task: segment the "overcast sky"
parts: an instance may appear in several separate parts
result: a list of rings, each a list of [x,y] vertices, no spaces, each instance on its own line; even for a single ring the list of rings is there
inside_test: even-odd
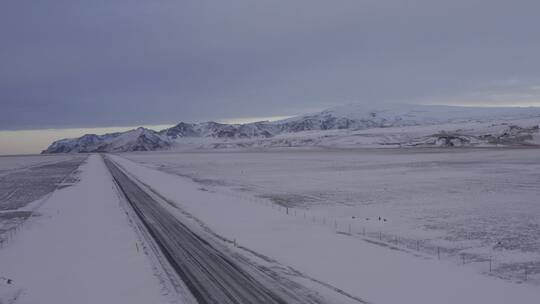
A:
[[[490,105],[540,105],[540,0],[506,0],[415,0],[229,0],[225,1],[185,0],[1,0],[0,8],[0,130],[164,124],[183,121],[290,115],[350,102],[372,105],[383,102],[432,103]]]

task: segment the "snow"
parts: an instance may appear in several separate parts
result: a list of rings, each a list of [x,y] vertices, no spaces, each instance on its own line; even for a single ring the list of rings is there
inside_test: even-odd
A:
[[[203,154],[177,153],[131,154],[123,156],[148,162],[154,157],[154,165],[183,174],[195,173],[197,183],[188,178],[159,171],[133,162],[119,156],[113,158],[139,179],[202,221],[217,233],[229,239],[235,239],[239,244],[294,268],[314,278],[331,284],[365,300],[374,303],[536,303],[540,297],[540,290],[536,285],[514,283],[478,273],[478,269],[468,265],[458,267],[454,261],[446,259],[440,261],[422,253],[418,253],[398,245],[394,248],[385,241],[377,245],[377,239],[371,236],[365,240],[359,229],[366,226],[374,232],[386,226],[373,218],[379,213],[390,219],[386,229],[399,229],[417,237],[418,230],[411,229],[409,221],[399,220],[400,212],[424,206],[420,211],[460,210],[460,214],[487,207],[481,205],[469,209],[465,199],[445,208],[427,197],[437,197],[447,205],[454,189],[459,189],[461,184],[451,184],[470,174],[471,163],[482,167],[475,174],[489,174],[491,179],[485,184],[479,184],[481,191],[495,191],[489,198],[497,198],[498,178],[505,179],[507,175],[498,176],[498,171],[527,168],[526,173],[507,188],[511,189],[528,178],[537,178],[538,150],[521,150],[514,155],[506,151],[490,151],[474,156],[475,150],[461,153],[449,152],[420,153],[389,158],[380,156],[380,150],[370,154],[354,152],[337,152],[321,156],[315,152],[267,153],[211,153]],[[282,204],[290,204],[289,214],[267,200],[257,199],[256,194],[269,189],[302,199],[300,206],[282,198]],[[528,192],[511,191],[512,198],[524,201],[511,207],[536,215],[538,204],[526,200],[536,198],[538,187],[530,187]],[[344,193],[343,201],[333,205],[324,204],[320,196],[335,187],[341,187]],[[348,234],[347,222],[352,213],[371,217],[371,224],[352,222],[352,235]],[[356,187],[367,191],[368,196],[351,198],[368,204],[349,205],[350,201],[344,199]],[[399,209],[400,202],[376,207],[376,203],[398,194],[406,200]],[[442,154],[445,160],[454,160],[453,169],[447,174],[441,173],[442,160],[435,160]],[[490,169],[489,165],[478,161],[487,157],[504,163],[503,167]],[[414,194],[431,189],[425,193],[421,205],[412,205]],[[449,191],[434,192],[442,181],[450,181]],[[422,231],[432,237],[449,231]],[[487,273],[488,263],[475,263]],[[330,218],[339,218],[338,229],[331,223]],[[319,194],[305,193],[306,189],[317,189]],[[456,160],[470,159],[469,163],[461,164]],[[427,219],[439,222],[444,216]],[[493,210],[500,210],[501,205],[495,203]],[[406,189],[420,183],[421,188]],[[387,185],[385,191],[380,191],[382,184]],[[394,162],[385,167],[385,162],[390,160]],[[467,182],[480,181],[474,177]],[[336,189],[331,194],[343,192]],[[431,165],[433,169],[426,168],[425,164]],[[407,184],[400,185],[397,180]],[[295,193],[291,189],[301,190]]]
[[[321,112],[272,122],[260,122],[245,124],[222,124],[213,122],[197,123],[180,123],[175,126],[158,132],[142,128],[121,133],[115,133],[98,136],[90,134],[79,138],[59,140],[51,144],[43,153],[92,152],[118,152],[175,149],[218,148],[243,148],[305,146],[350,147],[397,147],[414,145],[520,145],[533,144],[538,141],[530,136],[536,136],[540,122],[540,108],[484,108],[416,105],[394,105],[376,108],[369,108],[364,105],[352,104],[329,109]],[[512,130],[512,124],[520,127]],[[441,141],[441,134],[445,135]]]
[[[22,155],[0,156],[0,176],[7,174],[15,170],[26,169],[31,167],[53,163],[65,160],[73,159],[75,156],[61,155]]]
[[[18,296],[18,303],[164,303],[169,302],[162,287],[157,280],[150,259],[137,248],[138,238],[121,206],[110,176],[99,155],[92,155],[81,168],[80,182],[73,186],[55,191],[39,210],[41,215],[30,219],[7,246],[0,250],[0,276],[14,280],[12,285],[0,284],[0,302],[14,296]]]
[[[493,260],[493,275],[517,281],[523,280],[524,270],[537,275],[528,277],[540,284],[540,205],[537,198],[540,194],[540,154],[538,149],[483,149],[383,149],[331,150],[294,150],[249,152],[145,153],[124,155],[131,159],[164,171],[188,177],[200,183],[206,188],[213,187],[220,191],[256,197],[264,197],[283,205],[309,210],[310,214],[362,228],[373,234],[381,232],[390,240],[398,237],[410,247],[416,248],[418,241],[423,252],[434,255],[440,246],[443,258],[462,264],[460,253],[467,253],[469,260]],[[491,249],[481,255],[469,256],[472,249],[485,247]],[[387,222],[375,220],[379,216],[386,218]],[[476,263],[468,263],[472,268]]]
[[[401,104],[390,104],[375,106],[351,103],[334,107],[318,113],[300,116],[301,117],[319,117],[329,115],[337,117],[343,117],[354,120],[365,120],[375,118],[389,122],[395,122],[402,125],[414,125],[434,123],[465,122],[477,120],[510,119],[533,117],[540,116],[540,108],[536,107],[476,107],[429,105]],[[298,117],[283,120],[288,121],[298,120]],[[279,123],[282,121],[277,121],[273,123]]]
[[[513,142],[509,141],[503,144],[509,145],[514,144],[518,145],[527,144],[538,145],[540,135],[536,129],[540,124],[540,118],[523,118],[521,119],[503,119],[487,122],[468,121],[421,125],[360,129],[318,130],[284,133],[268,138],[219,139],[213,138],[202,138],[184,137],[176,139],[171,150],[182,151],[193,151],[214,149],[227,150],[274,149],[294,147],[307,149],[312,148],[326,148],[330,149],[343,148],[387,148],[412,147],[417,145],[432,146],[438,146],[436,141],[439,134],[457,134],[472,141],[467,146],[497,146],[482,137],[489,136],[498,137],[508,131],[512,125],[527,129],[523,134],[531,134],[531,139]]]

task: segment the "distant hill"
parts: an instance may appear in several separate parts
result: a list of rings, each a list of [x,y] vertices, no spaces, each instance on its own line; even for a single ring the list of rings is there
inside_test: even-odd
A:
[[[489,107],[426,106],[420,105],[395,105],[376,107],[357,104],[351,104],[333,108],[316,113],[303,115],[272,122],[265,121],[245,124],[225,124],[213,122],[195,123],[182,122],[170,128],[159,131],[150,130],[142,127],[129,131],[100,135],[88,134],[78,138],[57,140],[41,153],[115,152],[148,151],[171,149],[187,141],[203,143],[203,147],[229,147],[262,146],[283,145],[283,141],[276,138],[313,131],[345,130],[354,131],[381,128],[389,128],[419,126],[434,126],[448,124],[460,124],[483,123],[504,120],[518,120],[540,118],[540,107],[499,107],[495,108]],[[446,134],[446,139],[437,141],[440,143],[466,143],[479,142],[495,144],[515,144],[520,141],[510,140],[497,142],[488,136],[465,140],[451,139],[452,136],[459,138],[459,134],[449,135],[448,131],[439,134]],[[524,140],[538,132],[537,125],[524,127],[515,125],[509,132]],[[303,141],[297,137],[293,145],[313,144],[312,140]]]

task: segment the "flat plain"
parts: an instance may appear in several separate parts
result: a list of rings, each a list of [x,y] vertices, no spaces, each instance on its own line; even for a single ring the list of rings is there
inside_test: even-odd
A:
[[[28,156],[4,156],[0,157],[0,241],[4,241],[6,238],[5,232],[17,226],[29,217],[33,215],[37,206],[48,194],[52,193],[55,189],[68,185],[74,181],[68,178],[80,165],[86,159],[86,155],[56,155],[52,156],[34,155]]]
[[[540,150],[534,148],[422,149],[409,149],[303,150],[262,151],[250,152],[162,152],[121,154],[126,158],[163,171],[190,178],[208,189],[220,189],[267,200],[299,212],[308,211],[311,216],[336,225],[345,225],[391,243],[396,243],[457,264],[465,264],[482,272],[487,272],[485,266],[490,260],[493,268],[489,274],[514,281],[537,281],[540,268]]]

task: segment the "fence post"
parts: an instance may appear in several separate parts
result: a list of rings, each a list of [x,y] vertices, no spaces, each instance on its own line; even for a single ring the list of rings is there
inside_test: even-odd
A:
[[[382,232],[379,232],[379,240],[382,240]]]
[[[437,247],[437,254],[439,261],[440,259],[440,247]]]
[[[351,224],[349,224],[348,229],[350,235],[351,233]]]
[[[490,256],[489,261],[489,272],[492,272],[492,259]]]
[[[363,227],[363,236],[367,235],[366,234],[365,227]]]
[[[334,226],[337,231],[337,220],[334,220]]]
[[[289,208],[288,207],[284,207],[286,208],[286,213],[288,216],[289,212]]]
[[[417,251],[419,251],[419,240],[417,240],[417,245],[416,248],[417,246]]]
[[[462,263],[464,266],[465,262],[465,254],[461,254],[462,258]]]

